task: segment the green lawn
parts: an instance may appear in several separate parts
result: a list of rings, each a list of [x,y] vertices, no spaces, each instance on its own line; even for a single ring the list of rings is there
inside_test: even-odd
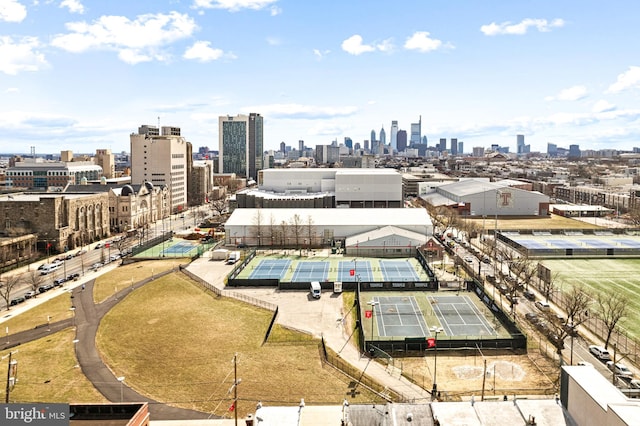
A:
[[[59,295],[28,310],[1,323],[0,326],[4,335],[7,327],[10,334],[14,334],[18,332],[34,328],[39,325],[47,324],[47,317],[50,317],[50,322],[55,322],[72,317],[73,313],[70,309],[73,303],[73,299],[71,299],[71,294],[59,287],[48,291],[60,293]],[[9,310],[9,315],[13,312]],[[42,294],[37,297],[43,297]],[[34,303],[30,301],[25,303]]]
[[[238,396],[242,401],[238,407],[238,413],[243,416],[254,410],[257,402],[261,400],[276,405],[297,405],[301,398],[312,404],[340,404],[348,391],[348,379],[322,364],[317,343],[304,334],[296,339],[295,333],[275,327],[273,343],[261,344],[273,313],[229,298],[219,298],[203,290],[181,273],[172,273],[149,284],[130,294],[104,317],[98,332],[97,343],[106,363],[115,374],[127,377],[127,384],[141,393],[158,400],[185,407],[228,415],[232,396],[228,392],[233,380],[233,357],[238,354],[238,376],[242,381],[238,388]],[[375,397],[361,389],[362,393],[355,398],[354,402],[376,401]]]
[[[77,363],[74,351],[75,330],[68,328],[44,338],[15,347],[10,351],[17,351],[12,358],[18,362],[18,381],[15,387],[10,392],[10,402],[105,403],[105,399],[84,376],[80,368],[75,367]],[[0,393],[5,402],[5,386],[7,375],[7,363],[3,361],[0,365],[0,376],[4,378]],[[0,351],[0,356],[5,357],[9,351]]]
[[[593,294],[610,292],[614,291],[623,294],[628,303],[627,317],[622,320],[620,325],[637,339],[640,338],[640,259],[572,259],[568,260],[545,260],[541,262],[554,273],[558,272],[558,287],[565,291],[571,286],[576,286],[582,289],[586,289]]]

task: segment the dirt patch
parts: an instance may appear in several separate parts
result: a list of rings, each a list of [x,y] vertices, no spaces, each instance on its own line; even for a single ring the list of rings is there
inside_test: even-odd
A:
[[[557,392],[554,373],[558,370],[543,358],[539,357],[532,357],[526,354],[502,353],[494,353],[481,355],[478,351],[467,351],[461,354],[438,353],[435,367],[437,388],[441,393],[443,399],[450,400],[460,400],[462,396],[480,395],[484,386],[485,396],[522,395],[535,395],[544,394],[551,395]],[[401,368],[403,375],[429,391],[433,386],[434,356],[432,352],[425,357],[417,358],[398,358],[393,361],[395,366]]]

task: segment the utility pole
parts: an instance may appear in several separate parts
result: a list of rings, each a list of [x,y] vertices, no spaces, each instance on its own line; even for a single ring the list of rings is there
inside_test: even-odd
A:
[[[7,377],[6,384],[5,401],[8,405],[10,398],[11,384],[13,383],[15,386],[16,378],[16,372],[13,366],[17,365],[17,361],[12,360],[12,355],[18,351],[9,352],[9,354],[5,356],[8,357],[8,362]]]

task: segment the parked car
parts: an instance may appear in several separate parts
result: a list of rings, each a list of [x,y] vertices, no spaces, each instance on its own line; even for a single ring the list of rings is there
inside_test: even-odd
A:
[[[24,302],[26,300],[24,296],[19,296],[14,298],[10,301],[10,305],[14,306],[19,304],[20,303]]]
[[[535,295],[533,292],[529,291],[525,291],[524,293],[523,291],[523,296],[527,299],[531,301],[535,301]]]
[[[617,376],[630,379],[633,378],[633,372],[625,365],[621,363],[615,363],[615,365],[613,361],[608,361],[606,364],[607,368],[611,371]]]
[[[640,389],[640,380],[636,379],[634,379],[629,382],[629,387],[633,389]]]
[[[80,277],[80,274],[78,273],[71,273],[66,277],[66,281],[70,281],[75,280]]]
[[[608,351],[608,350],[603,347],[595,345],[591,345],[590,347],[589,345],[589,351],[597,358],[604,361],[607,361],[611,359],[611,357]]]
[[[55,286],[61,286],[65,281],[66,283],[66,278],[59,278],[55,280],[54,279],[53,284]]]
[[[104,244],[101,242],[99,242],[95,245],[95,249],[97,249],[102,248]]]
[[[95,263],[90,267],[95,270],[96,270],[103,266],[103,264],[99,262]]]
[[[539,310],[544,311],[548,311],[550,310],[550,306],[548,302],[542,301],[537,301],[536,300],[535,305]]]
[[[538,322],[539,320],[538,314],[532,312],[528,312],[525,314],[525,318],[530,322],[534,324]]]
[[[484,256],[482,260],[482,262],[486,264],[490,264],[490,258],[488,256]]]
[[[69,253],[65,256],[65,260],[69,260],[73,258],[75,256],[71,253]]]
[[[471,263],[473,262],[473,258],[470,256],[465,256],[464,259],[466,262]]]
[[[593,367],[593,364],[590,363],[586,361],[580,361],[576,364],[579,366],[588,366]]]
[[[38,287],[38,291],[41,293],[43,293],[53,288],[54,287],[53,284],[49,283],[50,284],[44,284]]]
[[[73,255],[77,257],[78,256],[85,255],[83,254],[87,253],[87,251],[86,249],[82,249],[78,251]]]
[[[29,299],[36,296],[36,292],[31,290],[32,291],[27,291],[24,295],[25,299]]]

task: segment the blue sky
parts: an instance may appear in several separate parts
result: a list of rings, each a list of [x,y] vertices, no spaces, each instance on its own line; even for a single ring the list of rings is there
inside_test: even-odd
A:
[[[585,149],[640,147],[640,25],[640,1],[553,0],[457,0],[191,0],[187,1],[135,0],[0,0],[0,152],[19,152],[56,153],[66,148],[78,153],[109,147],[115,152],[129,151],[129,134],[144,124],[176,125],[196,149],[202,146],[218,149],[218,115],[258,112],[265,118],[265,149],[277,149],[281,141],[296,147],[300,138],[310,147],[349,137],[361,143],[384,126],[388,136],[392,119],[405,131],[422,115],[423,131],[432,146],[441,137],[462,139],[466,150],[495,143],[515,149],[516,134],[524,134],[534,150],[546,151],[548,141],[566,147],[575,142]]]

